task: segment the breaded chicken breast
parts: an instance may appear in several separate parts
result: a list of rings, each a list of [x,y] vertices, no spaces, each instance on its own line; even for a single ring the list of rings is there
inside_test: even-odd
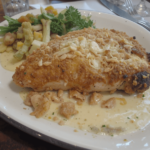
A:
[[[107,91],[123,90],[127,93],[142,92],[148,89],[150,82],[150,78],[149,74],[150,72],[148,59],[147,54],[145,50],[133,37],[129,37],[126,33],[114,30],[86,28],[82,30],[71,32],[65,35],[50,41],[47,45],[43,45],[29,56],[27,58],[16,70],[13,76],[13,81],[18,85],[22,87],[30,87],[35,91],[39,91],[56,90],[60,89],[64,90],[73,89],[80,91],[80,92]]]

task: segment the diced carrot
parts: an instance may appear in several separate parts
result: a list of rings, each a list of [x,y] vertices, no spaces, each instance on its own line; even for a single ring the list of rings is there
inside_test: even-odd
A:
[[[21,16],[18,20],[20,23],[25,22],[30,22],[28,17],[24,16]]]
[[[34,17],[32,18],[36,17],[32,14],[29,13],[25,16],[29,18]]]

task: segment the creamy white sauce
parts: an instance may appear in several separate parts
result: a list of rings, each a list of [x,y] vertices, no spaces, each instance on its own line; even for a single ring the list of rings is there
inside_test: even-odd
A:
[[[117,104],[114,108],[111,109],[101,108],[101,102],[97,105],[89,105],[89,96],[87,96],[86,101],[81,105],[75,105],[76,109],[80,112],[69,119],[67,119],[63,117],[59,114],[59,107],[61,104],[56,103],[52,102],[49,111],[45,114],[43,118],[54,121],[53,120],[54,117],[58,117],[57,123],[60,121],[64,121],[64,125],[70,126],[76,129],[92,132],[91,128],[95,127],[101,130],[103,125],[107,126],[108,125],[114,128],[122,127],[125,130],[119,134],[126,134],[136,132],[137,130],[145,128],[149,123],[150,121],[150,89],[144,93],[144,97],[138,99],[136,94],[132,95],[125,94],[124,92],[117,92],[113,94],[109,94],[108,92],[103,93],[102,92],[103,96],[102,100],[106,100],[112,97],[121,98],[125,98],[126,102],[128,102],[124,105],[121,105],[119,100],[116,100]],[[68,92],[64,92],[64,94],[63,98],[65,102],[70,101],[74,103],[76,103],[76,99],[70,99],[68,96]],[[20,93],[20,95],[24,100],[29,90]],[[105,133],[100,131],[98,134],[107,134]]]
[[[125,134],[135,132],[140,129],[143,129],[149,124],[150,120],[150,89],[143,93],[145,97],[139,98],[138,99],[136,94],[132,95],[125,94],[124,92],[116,92],[113,94],[109,94],[108,92],[102,93],[103,95],[103,99],[101,100],[106,100],[113,97],[121,98],[125,98],[126,102],[128,102],[124,105],[121,105],[119,100],[116,100],[117,104],[114,108],[110,109],[102,108],[100,106],[101,102],[97,105],[89,105],[89,96],[87,96],[86,101],[81,105],[75,105],[76,109],[80,112],[69,119],[67,119],[63,117],[59,114],[59,106],[62,104],[54,103],[52,101],[49,111],[45,114],[43,118],[50,120],[53,120],[54,117],[58,117],[58,120],[54,121],[57,122],[57,123],[62,120],[64,121],[65,125],[73,127],[73,128],[92,132],[91,128],[95,127],[99,129],[101,129],[103,125],[109,125],[115,128],[117,127],[121,127],[126,130],[123,132],[119,134]],[[20,65],[23,61],[16,61],[13,57],[14,52],[5,52],[0,55],[0,61],[3,68],[11,71],[15,71],[15,68]],[[68,96],[68,92],[64,92],[64,94],[63,98],[65,102],[70,101],[76,103],[76,99],[69,99]],[[30,90],[25,88],[20,94],[21,98],[25,99],[27,94]],[[104,132],[100,132],[97,134],[105,134]]]
[[[13,51],[9,52],[4,52],[0,54],[0,62],[2,67],[7,70],[12,71],[14,72],[17,66],[18,68],[19,64],[20,66],[21,64],[24,60],[19,61],[19,60],[16,59],[12,56],[16,53]]]

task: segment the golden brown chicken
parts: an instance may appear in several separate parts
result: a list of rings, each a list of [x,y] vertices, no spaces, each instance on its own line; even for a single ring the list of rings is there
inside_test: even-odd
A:
[[[104,91],[108,91],[123,90],[127,93],[142,92],[149,88],[150,80],[149,73],[150,73],[148,60],[146,50],[132,37],[127,36],[126,33],[117,31],[116,30],[100,29],[87,28],[82,30],[71,32],[65,35],[50,41],[47,45],[43,45],[29,56],[27,58],[25,62],[23,62],[21,66],[17,68],[15,74],[13,75],[13,79],[16,84],[22,87],[28,87],[32,88],[36,91],[56,90],[60,89],[65,90],[72,89],[77,90],[81,92]]]

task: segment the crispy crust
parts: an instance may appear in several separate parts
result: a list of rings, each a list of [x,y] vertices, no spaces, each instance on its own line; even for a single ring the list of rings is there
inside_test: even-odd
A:
[[[102,83],[107,84],[113,86],[118,82],[123,83],[121,82],[131,83],[125,85],[124,89],[128,94],[129,85],[132,85],[133,75],[137,73],[145,71],[150,73],[147,57],[145,50],[137,41],[130,37],[126,35],[126,33],[114,30],[102,29],[95,29],[90,28],[72,32],[71,32],[63,36],[49,42],[47,46],[43,45],[35,52],[28,56],[25,62],[23,62],[21,66],[17,68],[15,74],[13,75],[13,79],[16,84],[22,87],[30,87],[37,91],[53,90],[53,87],[47,87],[45,86],[47,83],[64,81],[69,89],[75,89],[81,91],[86,91],[92,86],[96,83]],[[139,52],[142,53],[142,57],[135,53],[131,54],[131,51],[129,52],[128,48],[124,48],[120,49],[119,53],[113,55],[113,59],[110,51],[106,49],[101,59],[101,69],[96,69],[92,68],[89,64],[88,58],[78,55],[72,58],[67,58],[62,60],[57,57],[54,57],[54,53],[60,50],[60,44],[72,38],[80,37],[78,36],[83,36],[88,39],[90,39],[94,41],[100,46],[107,44],[112,37],[117,42],[121,48],[124,44],[123,38],[133,43],[135,49],[138,49]],[[42,66],[38,64],[42,59]],[[98,56],[94,58],[99,59]],[[124,76],[128,76],[125,79]],[[127,61],[130,59],[132,61]]]

